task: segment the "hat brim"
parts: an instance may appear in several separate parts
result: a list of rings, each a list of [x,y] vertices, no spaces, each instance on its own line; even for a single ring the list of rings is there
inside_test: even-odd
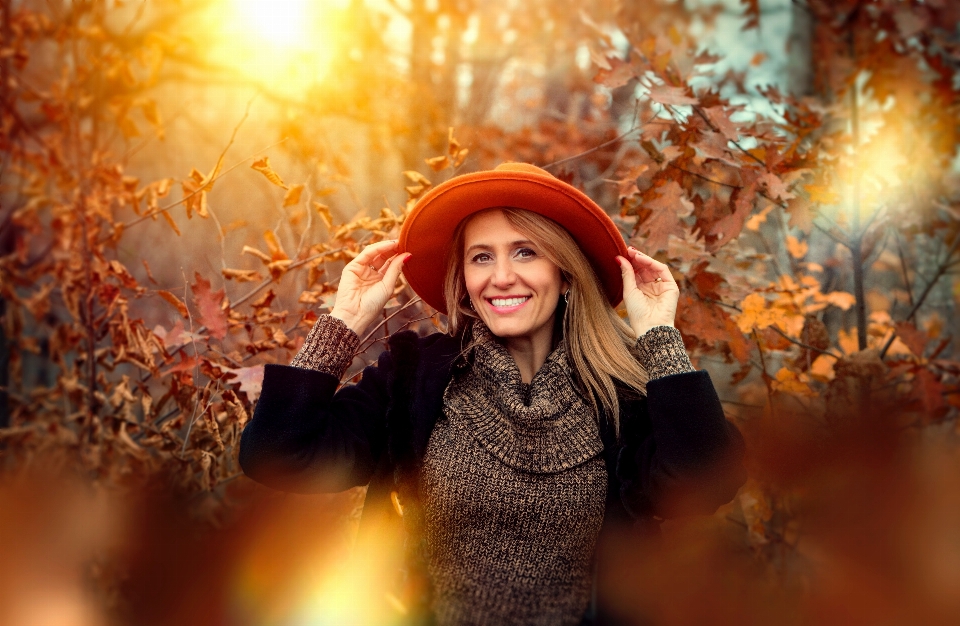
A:
[[[584,193],[541,170],[542,174],[530,171],[499,169],[463,175],[449,180],[432,189],[421,198],[404,221],[399,240],[399,251],[412,254],[402,270],[412,289],[429,305],[441,312],[446,313],[443,285],[449,251],[457,225],[466,218],[487,208],[503,206],[526,209],[554,220],[569,232],[590,262],[611,305],[616,306],[622,301],[622,279],[615,255],[627,256],[627,249],[622,236],[609,216]],[[539,169],[527,165],[528,170]]]

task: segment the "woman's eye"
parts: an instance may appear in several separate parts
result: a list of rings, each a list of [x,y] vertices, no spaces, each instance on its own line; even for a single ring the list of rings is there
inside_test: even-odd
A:
[[[488,261],[490,258],[490,254],[483,252],[485,253],[479,253],[473,256],[470,260],[473,263],[482,263]]]
[[[533,258],[537,256],[536,252],[529,248],[521,248],[517,250],[516,255],[521,258]]]

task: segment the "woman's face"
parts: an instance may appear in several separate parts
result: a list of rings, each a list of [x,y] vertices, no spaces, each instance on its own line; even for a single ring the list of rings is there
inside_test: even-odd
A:
[[[471,219],[464,229],[464,275],[466,287],[475,310],[494,335],[508,339],[515,338],[551,342],[554,316],[560,295],[568,287],[558,266],[543,256],[540,247],[523,234],[513,228],[502,211],[494,210],[481,213]]]

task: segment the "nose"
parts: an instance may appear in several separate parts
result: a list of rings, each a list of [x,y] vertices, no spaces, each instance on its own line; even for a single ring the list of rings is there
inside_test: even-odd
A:
[[[512,263],[510,259],[500,257],[497,261],[493,269],[493,274],[491,278],[491,282],[495,287],[502,288],[508,287],[514,283],[516,279],[516,275]]]

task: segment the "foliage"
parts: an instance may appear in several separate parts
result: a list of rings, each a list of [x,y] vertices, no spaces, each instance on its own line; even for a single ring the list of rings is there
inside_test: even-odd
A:
[[[187,71],[213,79],[226,70],[200,62],[200,47],[178,33],[205,3],[142,12],[112,2],[77,2],[56,11],[41,3],[3,3],[0,134],[0,432],[4,469],[13,474],[52,461],[121,492],[159,477],[190,495],[195,514],[221,524],[252,489],[235,464],[238,439],[259,392],[264,362],[288,362],[318,313],[331,305],[339,266],[368,242],[395,236],[414,200],[444,177],[511,159],[537,163],[613,208],[634,245],[670,264],[682,288],[678,325],[695,363],[713,373],[730,418],[746,433],[755,461],[749,483],[720,519],[731,519],[759,563],[783,564],[800,557],[801,506],[821,485],[786,479],[762,459],[788,415],[803,414],[814,427],[791,432],[800,442],[835,442],[883,406],[896,405],[897,429],[957,434],[960,398],[956,324],[960,199],[955,163],[959,144],[957,9],[949,2],[900,3],[809,0],[794,7],[810,20],[812,84],[802,94],[748,85],[743,72],[717,70],[723,58],[702,47],[693,33],[717,23],[719,6],[693,9],[681,3],[587,3],[579,13],[542,0],[508,12],[497,4],[413,1],[387,10],[354,3],[343,12],[356,29],[354,54],[346,49],[332,70],[344,79],[332,95],[319,85],[294,104],[261,86],[262,96],[282,110],[276,130],[286,141],[241,159],[228,157],[246,114],[216,157],[183,173],[137,173],[130,156],[158,141],[170,141],[168,84]],[[169,251],[165,264],[183,264],[176,246],[201,222],[213,222],[221,250],[219,275],[200,263],[156,281],[145,257],[125,263],[121,250],[145,244],[136,234],[147,228]],[[248,229],[246,244],[228,248],[218,199],[229,192],[229,177],[261,181],[285,219],[271,229]],[[384,177],[364,194],[388,205],[344,218],[359,166],[328,140],[329,125],[346,120],[366,138],[371,163],[398,162],[397,177]],[[379,340],[403,327],[430,330],[443,322],[402,284],[379,326],[365,336],[351,377],[380,350]],[[395,72],[384,32],[374,24],[403,19],[411,28],[409,67]],[[744,0],[745,29],[762,28],[761,4]],[[470,22],[478,25],[472,45],[462,37]],[[552,46],[524,48],[515,41],[550,41]],[[470,85],[456,87],[463,67],[470,68]]]

